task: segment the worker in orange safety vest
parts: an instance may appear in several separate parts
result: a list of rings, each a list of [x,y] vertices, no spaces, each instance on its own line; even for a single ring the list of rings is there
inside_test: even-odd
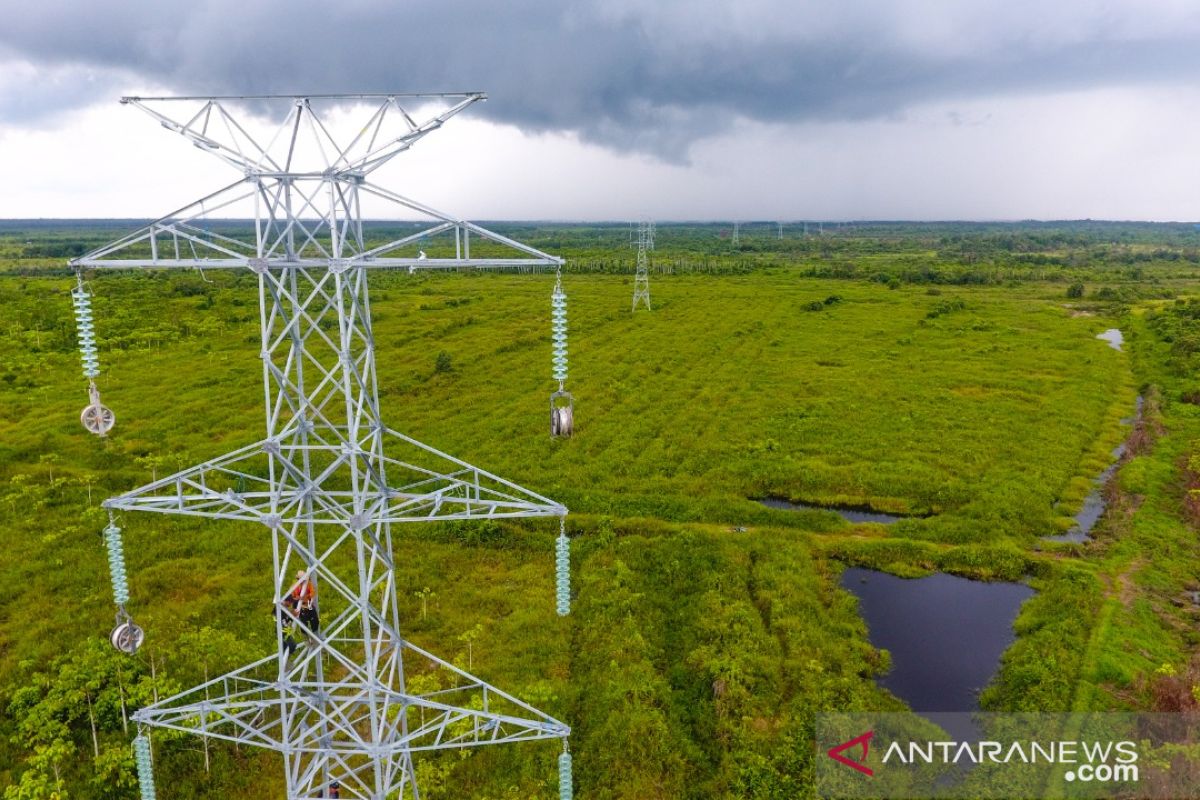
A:
[[[317,606],[315,585],[306,571],[301,570],[296,573],[296,581],[289,591],[288,604],[298,616],[301,625],[314,635],[319,629],[319,615]]]

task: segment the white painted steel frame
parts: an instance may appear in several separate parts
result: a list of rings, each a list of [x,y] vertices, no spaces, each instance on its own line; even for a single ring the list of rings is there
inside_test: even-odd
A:
[[[654,237],[654,223],[647,221],[638,222],[636,243],[637,251],[636,269],[631,310],[636,311],[639,302],[643,302],[647,310],[651,310],[648,270],[648,251],[653,249]]]
[[[136,712],[137,723],[268,748],[282,753],[289,799],[322,797],[336,781],[344,798],[418,797],[412,753],[566,737],[570,727],[401,638],[390,526],[396,523],[566,515],[566,507],[384,426],[379,408],[368,286],[369,269],[561,267],[557,258],[368,182],[368,175],[485,95],[466,93],[442,95],[346,95],[301,97],[123,98],[242,173],[243,178],[109,245],[70,262],[75,269],[182,268],[246,268],[258,275],[266,438],[105,501],[110,511],[142,511],[261,523],[274,550],[275,654]],[[359,203],[364,194],[431,220],[431,227],[380,245],[367,242]],[[375,108],[350,144],[338,145],[313,107],[314,99],[337,104],[371,101]],[[269,144],[261,147],[230,110],[231,103],[278,104],[290,104]],[[309,631],[285,603],[299,569],[317,586],[323,620],[318,631]],[[218,213],[249,200],[254,202],[254,238],[246,241],[205,227]],[[440,235],[454,236],[454,258],[395,254]],[[418,124],[399,101],[450,100],[451,107]],[[406,686],[405,654],[436,689],[411,693]],[[471,237],[515,251],[511,258],[471,256]],[[322,157],[317,164],[301,164],[299,146],[304,136]],[[199,110],[179,122],[164,109],[198,102]],[[400,119],[400,132],[385,133],[387,119]]]

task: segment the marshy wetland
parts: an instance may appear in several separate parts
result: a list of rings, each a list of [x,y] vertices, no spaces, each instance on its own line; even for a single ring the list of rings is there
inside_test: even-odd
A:
[[[412,640],[569,722],[580,798],[796,798],[812,789],[814,711],[918,708],[942,697],[988,710],[1092,710],[1200,703],[1197,667],[1200,555],[1192,490],[1200,481],[1200,302],[1200,234],[1188,226],[1064,222],[1058,225],[862,225],[820,237],[744,224],[737,249],[716,225],[660,225],[650,274],[654,311],[629,313],[633,259],[625,226],[503,225],[499,229],[566,258],[577,435],[550,441],[544,412],[551,382],[548,274],[372,274],[372,306],[383,416],[394,428],[568,505],[576,597],[570,617],[554,616],[551,523],[406,526],[394,530],[402,628]],[[78,367],[65,258],[130,226],[12,222],[0,226],[0,505],[6,517],[0,626],[0,786],[58,776],[73,797],[133,798],[122,711],[271,651],[270,544],[254,526],[126,517],[133,608],[150,636],[142,656],[125,660],[103,643],[111,623],[98,500],[262,437],[257,291],[252,275],[227,272],[91,275],[102,366],[100,389],[119,422],[106,441],[87,436],[77,420],[88,395]],[[550,796],[557,750],[530,745],[421,760],[423,798]],[[277,793],[278,771],[269,756],[215,745],[211,776],[191,741],[165,739],[156,755],[162,785],[185,786],[192,799]],[[1102,513],[1082,541],[1053,541],[1070,531],[1108,468]],[[973,635],[987,642],[960,672],[942,672]],[[1096,336],[1116,328],[1124,335],[1119,350]]]

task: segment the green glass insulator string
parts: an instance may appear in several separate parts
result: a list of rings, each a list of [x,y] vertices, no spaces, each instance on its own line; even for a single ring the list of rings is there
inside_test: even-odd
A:
[[[81,421],[87,431],[102,437],[112,428],[115,418],[111,411],[101,404],[96,380],[100,372],[100,366],[92,308],[92,295],[85,289],[81,272],[77,272],[77,286],[70,292],[77,326],[77,346],[80,353],[83,374],[88,382],[89,405],[82,412]]]
[[[92,382],[99,374],[99,361],[91,302],[91,296],[85,288],[80,274],[76,288],[72,290],[72,298],[77,326],[78,346],[81,355],[82,371],[84,376]]]
[[[573,794],[572,756],[565,748],[558,759],[559,777],[559,794],[560,800],[572,800]]]
[[[567,321],[567,297],[561,286],[561,270],[556,277],[556,282],[552,295],[552,302],[553,378],[559,382],[559,390],[562,391],[568,375],[568,344]]]
[[[570,612],[570,543],[565,531],[565,518],[560,516],[560,535],[557,540],[556,545],[556,608],[558,616],[567,616]]]
[[[111,517],[109,524],[103,531],[108,558],[114,601],[122,610],[129,599],[129,586],[123,549],[122,532]]]
[[[133,741],[134,754],[138,778],[141,800],[156,800],[156,792],[153,777],[153,769],[149,738],[144,734],[139,734]]]

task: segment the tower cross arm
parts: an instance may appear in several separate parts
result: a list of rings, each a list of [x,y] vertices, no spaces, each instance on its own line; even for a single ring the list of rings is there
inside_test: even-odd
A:
[[[460,219],[405,196],[365,181],[357,187],[364,192],[438,221],[434,227],[366,250],[358,257],[363,261],[375,266],[406,267],[413,269],[427,269],[473,267],[549,266],[560,267],[565,264],[565,260],[468,221]],[[454,229],[459,234],[473,235],[511,249],[524,256],[523,258],[470,258],[469,249],[454,259],[418,258],[395,259],[386,257],[388,253],[426,237]]]
[[[138,108],[155,119],[166,129],[180,134],[191,141],[196,147],[217,157],[241,171],[245,172],[260,169],[265,163],[276,169],[281,168],[270,157],[264,149],[257,145],[225,111],[216,98],[209,98],[197,113],[186,122],[180,122],[149,106],[139,97],[122,97],[121,102]],[[231,134],[234,128],[241,132],[257,151],[257,158],[221,142],[214,136],[209,136],[209,125],[215,109],[217,115],[226,125]]]
[[[240,179],[188,205],[178,209],[123,237],[68,261],[71,268],[197,268],[247,266],[257,251],[256,244],[217,232],[206,227],[206,217],[253,198],[259,188],[245,179]]]
[[[455,105],[424,123],[418,125],[392,98],[380,108],[371,121],[346,149],[348,153],[373,128],[377,131],[390,107],[394,107],[404,118],[411,130],[407,133],[393,139],[382,145],[371,147],[368,152],[361,156],[353,158],[344,155],[338,162],[345,165],[338,172],[366,175],[382,166],[396,156],[412,147],[420,139],[439,128],[448,120],[475,102],[487,99],[482,93],[474,93],[467,96]]]
[[[426,94],[378,94],[174,97],[123,97],[120,102],[136,107],[156,120],[166,129],[184,136],[198,148],[213,155],[247,175],[260,174],[288,175],[305,173],[293,164],[298,136],[302,128],[321,141],[317,148],[325,155],[323,169],[310,174],[355,174],[361,176],[375,170],[474,103],[487,98],[483,92]],[[368,120],[347,144],[340,144],[311,105],[314,100],[332,104],[366,102],[378,104]],[[248,104],[264,107],[277,106],[281,102],[289,104],[290,108],[270,138],[259,142],[230,110]],[[435,100],[454,102],[451,106],[420,124],[400,104],[400,100],[424,101]],[[170,116],[161,106],[173,107],[180,102],[202,103],[197,112],[186,118]],[[398,133],[385,126],[385,121],[398,116],[402,132]]]

